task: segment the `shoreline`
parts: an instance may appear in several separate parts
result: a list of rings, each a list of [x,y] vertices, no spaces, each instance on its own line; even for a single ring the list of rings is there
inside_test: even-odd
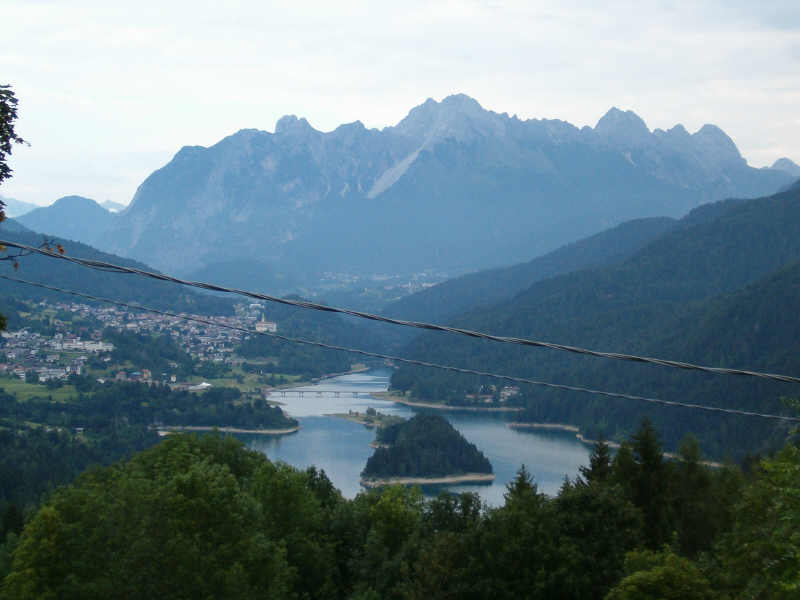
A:
[[[159,436],[163,437],[172,433],[189,432],[218,431],[226,433],[237,433],[267,435],[284,435],[294,433],[300,430],[300,424],[294,427],[281,429],[251,429],[232,427],[204,426],[180,426],[160,427],[156,428]]]
[[[599,440],[590,439],[583,436],[577,426],[565,424],[524,422],[512,422],[507,425],[515,429],[542,429],[557,430],[575,433],[575,437],[581,442],[587,445],[593,445],[599,442]],[[721,462],[701,460],[698,464],[713,468],[723,468],[725,465]],[[610,448],[619,449],[621,444],[613,441],[605,440],[605,442]],[[676,453],[668,452],[663,452],[664,457],[670,459],[680,459]]]
[[[404,418],[391,415],[386,415],[382,413],[376,413],[376,417],[370,417],[364,413],[354,413],[332,413],[327,416],[343,419],[362,425],[367,428],[376,429],[395,423],[403,422]],[[371,418],[371,420],[366,419]]]
[[[325,374],[320,376],[316,378],[312,378],[309,382],[313,384],[314,383],[318,383],[323,380],[344,375],[363,372],[368,371],[375,367],[369,367],[360,363],[359,366],[350,369],[350,370],[343,372]]]
[[[576,426],[566,424],[554,423],[516,422],[509,422],[508,427],[515,429],[541,429],[558,430],[579,433],[580,429]]]
[[[299,380],[282,384],[266,389],[265,391],[267,395],[273,392],[278,391],[285,390],[289,388],[299,387],[303,387],[315,384],[327,379],[349,374],[358,373],[370,370],[374,368],[363,365],[361,365],[348,371],[335,373],[324,374],[318,377],[305,380]],[[286,404],[275,401],[270,401],[281,405]]]
[[[361,478],[360,482],[363,487],[370,488],[374,488],[392,485],[424,485],[491,482],[495,480],[495,475],[492,473],[467,473],[462,475],[455,475],[435,477],[411,477]]]
[[[388,391],[384,392],[373,392],[372,395],[379,398],[412,407],[421,408],[428,408],[440,410],[462,411],[485,412],[519,412],[523,410],[523,407],[501,406],[489,406],[485,407],[479,406],[462,406],[442,404],[441,403],[423,402],[409,400],[403,396],[399,396]]]
[[[377,428],[378,423],[373,422],[369,422],[357,415],[352,415],[344,413],[333,413],[326,416],[342,419],[355,423],[360,424],[368,428]]]

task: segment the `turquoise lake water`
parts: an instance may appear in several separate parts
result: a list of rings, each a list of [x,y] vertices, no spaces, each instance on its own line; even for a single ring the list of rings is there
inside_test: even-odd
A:
[[[375,370],[326,379],[315,385],[292,388],[305,391],[303,395],[274,393],[272,399],[283,402],[285,411],[300,421],[301,429],[296,433],[283,436],[237,435],[251,448],[262,452],[272,460],[279,460],[300,468],[312,465],[322,468],[345,497],[352,498],[362,489],[359,483],[360,474],[373,450],[368,444],[375,438],[374,430],[344,419],[330,416],[335,413],[346,413],[350,410],[363,412],[370,406],[383,413],[412,417],[415,412],[411,408],[369,395],[387,389],[391,372],[387,370]],[[513,417],[508,413],[479,413],[460,411],[436,411],[444,416],[471,442],[484,452],[492,464],[496,478],[491,484],[469,485],[425,486],[422,491],[433,496],[442,487],[454,492],[469,491],[478,493],[489,505],[501,505],[506,486],[523,463],[533,475],[540,491],[555,495],[566,476],[574,479],[580,466],[588,463],[590,448],[578,440],[569,432],[511,429],[507,424]],[[359,391],[357,398],[353,396],[353,391]]]

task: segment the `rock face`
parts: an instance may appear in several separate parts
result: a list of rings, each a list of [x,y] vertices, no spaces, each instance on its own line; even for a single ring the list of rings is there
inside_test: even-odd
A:
[[[770,193],[791,181],[789,174],[779,170],[749,168],[732,141],[718,128],[708,124],[692,135],[681,126],[652,132],[634,112],[612,109],[592,128],[579,129],[561,120],[523,120],[483,109],[473,98],[457,94],[438,102],[430,100],[415,108],[398,125],[381,130],[367,129],[358,121],[323,134],[295,116],[281,117],[273,133],[251,129],[239,131],[210,147],[185,147],[141,184],[130,206],[114,220],[111,229],[97,241],[102,248],[142,260],[168,271],[187,273],[244,257],[268,264],[276,273],[303,280],[324,271],[411,273],[433,267],[453,274],[525,260],[628,219],[652,216],[679,216],[702,203],[731,196],[752,197]]]

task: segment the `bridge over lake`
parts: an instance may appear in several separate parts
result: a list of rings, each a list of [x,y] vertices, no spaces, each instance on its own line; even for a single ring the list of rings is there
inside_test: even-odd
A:
[[[304,397],[306,395],[313,395],[317,396],[332,395],[335,397],[339,397],[342,395],[352,395],[352,397],[357,397],[360,395],[370,395],[376,393],[375,391],[356,390],[336,389],[315,389],[317,388],[304,390],[296,389],[274,390],[268,391],[269,395],[280,395],[281,397],[294,396]]]

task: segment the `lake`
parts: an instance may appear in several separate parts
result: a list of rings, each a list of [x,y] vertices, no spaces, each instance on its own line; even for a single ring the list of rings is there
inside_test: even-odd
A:
[[[377,369],[366,372],[343,375],[323,380],[317,384],[290,388],[304,391],[303,397],[291,391],[284,396],[278,391],[272,393],[270,399],[282,402],[287,413],[300,421],[301,429],[296,433],[282,436],[238,435],[250,448],[260,451],[272,460],[279,460],[299,468],[314,465],[324,470],[333,483],[346,497],[351,498],[362,490],[359,482],[360,474],[373,450],[368,444],[375,438],[374,430],[357,423],[328,415],[352,411],[365,412],[369,406],[383,413],[409,417],[414,415],[414,409],[369,394],[387,390],[391,371],[387,369]],[[489,458],[497,478],[490,484],[423,486],[426,495],[435,495],[443,487],[453,492],[474,491],[491,506],[502,505],[506,486],[523,463],[533,475],[540,491],[553,495],[557,492],[566,476],[575,477],[580,466],[588,463],[590,448],[576,439],[573,433],[548,430],[522,430],[509,428],[507,424],[513,417],[513,413],[486,413],[450,410],[437,412],[445,417],[471,442]]]

